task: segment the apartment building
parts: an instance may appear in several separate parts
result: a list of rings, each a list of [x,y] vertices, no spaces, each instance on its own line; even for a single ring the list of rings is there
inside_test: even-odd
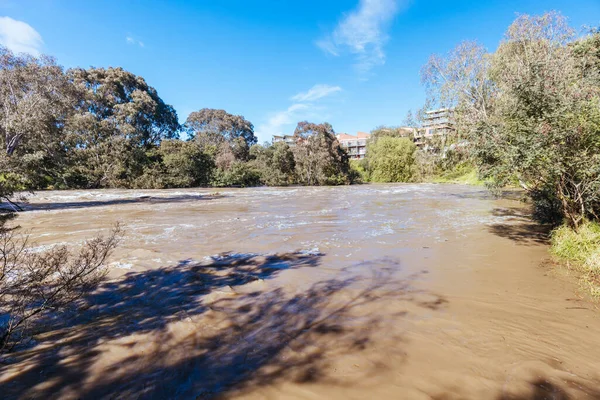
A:
[[[371,135],[364,132],[358,132],[356,136],[343,133],[337,134],[336,137],[340,143],[340,144],[348,153],[351,159],[361,159],[365,158],[367,141]],[[296,145],[296,138],[292,135],[274,135],[272,139],[272,143],[283,142],[287,143],[288,145],[292,147]]]
[[[423,127],[417,130],[415,134],[415,143],[419,146],[424,144],[427,139],[439,136],[446,136],[451,133],[455,132],[454,117],[454,112],[452,109],[444,108],[442,109],[426,111],[424,120]]]
[[[272,143],[283,142],[287,143],[289,146],[293,146],[296,144],[296,140],[294,136],[292,135],[274,135],[272,141]]]
[[[370,138],[370,134],[363,132],[358,132],[356,136],[351,135],[343,133],[337,134],[336,136],[341,145],[347,152],[350,156],[351,159],[361,159],[365,158],[366,152],[366,148],[367,140]]]

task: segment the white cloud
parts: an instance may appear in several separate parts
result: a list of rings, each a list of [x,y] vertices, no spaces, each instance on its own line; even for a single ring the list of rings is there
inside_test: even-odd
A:
[[[144,43],[141,41],[136,39],[130,35],[126,37],[126,42],[129,44],[133,45],[137,45],[141,47],[144,47]]]
[[[259,125],[255,131],[260,140],[270,140],[273,135],[292,134],[296,124],[300,121],[309,119],[316,120],[322,120],[326,118],[325,107],[319,105],[317,101],[333,93],[341,91],[342,87],[323,84],[317,84],[305,92],[301,92],[290,98],[293,102],[287,109],[274,113],[270,114],[264,123]]]
[[[338,86],[333,86],[325,84],[317,84],[310,89],[306,92],[302,92],[297,94],[291,98],[292,101],[303,102],[310,101],[314,101],[327,96],[334,93],[343,90]]]
[[[366,73],[374,67],[385,63],[385,55],[383,48],[388,38],[386,31],[399,8],[398,0],[360,0],[358,8],[345,15],[331,34],[316,43],[322,50],[334,56],[338,56],[344,52],[350,52],[356,56],[355,66],[359,72]]]
[[[28,53],[35,56],[39,56],[43,42],[41,36],[36,30],[26,23],[21,21],[15,20],[9,17],[0,17],[0,44],[6,47],[16,53]]]
[[[305,118],[310,112],[311,106],[307,104],[295,103],[290,106],[285,110],[271,114],[266,122],[258,126],[256,132],[258,136],[265,140],[269,140],[274,135],[291,134],[291,131],[287,132],[284,131],[284,127],[292,125]]]

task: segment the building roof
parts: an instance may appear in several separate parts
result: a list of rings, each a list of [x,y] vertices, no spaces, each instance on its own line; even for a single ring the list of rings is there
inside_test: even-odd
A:
[[[363,132],[358,132],[356,136],[344,133],[340,133],[336,135],[336,136],[339,141],[352,140],[362,139],[366,139],[370,138],[371,134]]]
[[[336,135],[336,136],[338,140],[356,140],[357,138],[355,136],[344,133],[340,133]]]

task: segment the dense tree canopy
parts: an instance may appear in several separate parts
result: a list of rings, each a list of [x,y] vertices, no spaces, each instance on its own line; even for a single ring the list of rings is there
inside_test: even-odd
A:
[[[73,87],[65,75],[63,69],[55,63],[54,59],[44,56],[37,58],[32,56],[16,55],[4,47],[0,46],[0,139],[7,155],[12,155],[19,146],[29,144],[36,146],[54,142],[70,113],[75,99]]]
[[[414,136],[414,128],[407,126],[403,127],[395,126],[379,126],[370,132],[372,141],[378,138],[383,137],[403,137],[412,139]]]
[[[118,136],[122,136],[136,146],[146,146],[159,144],[161,140],[174,138],[178,136],[179,124],[175,110],[158,96],[157,90],[148,85],[144,79],[121,68],[94,68],[86,69],[77,68],[68,71],[69,77],[82,95],[77,108],[85,123],[90,125],[86,129],[94,133],[91,141]]]
[[[296,172],[299,182],[305,185],[316,185],[349,184],[354,180],[354,172],[350,169],[349,157],[338,141],[331,125],[327,123],[317,124],[304,121],[297,124],[294,135],[297,139],[296,145],[293,149],[296,167]]]
[[[415,175],[415,157],[416,147],[413,141],[405,137],[383,136],[369,143],[367,151],[367,167],[370,177],[373,182],[411,182]]]
[[[240,142],[235,139],[242,138],[248,148],[257,142],[257,138],[254,134],[254,128],[253,124],[242,116],[231,114],[221,109],[214,109],[205,108],[191,113],[186,120],[186,124],[191,131],[192,136],[202,144],[220,145],[224,141],[232,144]]]
[[[52,58],[44,56],[38,58],[26,55],[16,55],[0,45],[0,141],[4,150],[0,156],[0,167],[2,171],[2,179],[0,183],[0,195],[5,201],[14,191],[33,186],[43,186],[47,184],[41,177],[45,175],[55,178],[60,175],[59,171],[64,157],[63,140],[63,129],[68,119],[73,112],[73,107],[77,98],[74,88],[65,75],[63,70]]]
[[[148,162],[146,152],[159,145],[162,140],[176,138],[179,131],[179,124],[175,110],[158,96],[157,91],[146,83],[144,79],[120,68],[91,68],[87,70],[81,69],[70,69],[67,74],[80,95],[74,111],[65,128],[71,168],[65,172],[66,186],[100,187],[123,186],[132,186],[134,180],[141,176]]]
[[[294,155],[289,145],[283,142],[278,142],[271,145],[264,146],[258,145],[251,146],[250,155],[253,160],[252,163],[260,173],[262,183],[275,186],[284,186],[292,184],[296,182],[295,169],[295,162]]]

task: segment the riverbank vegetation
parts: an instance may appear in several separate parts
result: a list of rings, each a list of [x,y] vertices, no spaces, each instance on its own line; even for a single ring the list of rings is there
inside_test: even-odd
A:
[[[415,180],[416,176],[416,171],[415,154],[417,150],[413,141],[405,137],[381,136],[370,141],[367,147],[367,156],[364,162],[365,168],[369,173],[369,180],[373,182],[410,182]]]
[[[551,241],[552,245],[551,249],[553,254],[562,261],[569,267],[580,273],[582,286],[597,299],[600,299],[600,223],[587,221],[580,226],[577,231],[564,225],[553,231]]]
[[[418,148],[415,144],[412,135],[397,136],[393,134],[380,133],[376,136],[373,132],[367,144],[366,158],[359,160],[353,160],[353,167],[358,173],[362,182],[392,183],[399,182],[452,183],[474,185],[484,185],[484,181],[479,176],[477,166],[470,156],[469,149],[455,141],[457,137],[445,137],[443,141],[438,138],[423,139],[427,143]],[[388,131],[393,133],[393,127]]]
[[[145,79],[121,68],[63,68],[48,56],[17,55],[0,47],[0,142],[5,150],[0,154],[1,180],[4,194],[20,190],[86,188],[166,188],[204,186],[303,185],[349,184],[359,180],[378,182],[485,182],[496,188],[517,182],[529,195],[534,204],[536,217],[542,222],[559,223],[564,220],[574,229],[586,220],[596,220],[600,206],[600,141],[598,131],[600,125],[599,68],[600,33],[593,31],[578,37],[559,13],[549,13],[540,17],[522,15],[511,25],[496,52],[489,52],[476,42],[463,42],[445,56],[433,55],[422,70],[422,80],[430,94],[423,110],[440,107],[454,110],[455,130],[442,137],[430,137],[415,147],[414,135],[423,123],[423,111],[407,116],[406,127],[379,127],[372,132],[366,158],[351,165],[330,124],[298,123],[292,147],[285,143],[257,144],[253,124],[242,116],[207,107],[191,113],[182,125],[176,112]]]
[[[560,258],[578,265],[585,271],[585,278],[597,294],[598,287],[596,259],[600,250],[597,233],[600,210],[600,30],[591,30],[578,37],[562,15],[554,12],[539,16],[520,15],[509,28],[496,51],[492,53],[476,42],[462,42],[446,56],[433,55],[422,71],[423,81],[429,89],[429,102],[455,110],[457,137],[465,143],[470,158],[478,170],[480,176],[494,190],[516,182],[525,190],[532,202],[534,218],[540,222],[560,226],[552,235],[552,251]]]
[[[340,148],[331,125],[301,122],[296,130],[296,145],[291,148],[285,144],[258,145],[253,124],[242,116],[230,114],[224,110],[206,108],[190,113],[184,124],[180,124],[177,114],[143,78],[121,68],[76,68],[65,70],[52,58],[15,54],[0,46],[0,142],[4,150],[0,156],[2,175],[1,185],[9,190],[99,188],[172,188],[176,187],[282,185],[294,184],[313,185],[349,184],[355,180],[347,154]]]
[[[516,180],[530,196],[535,208],[535,216],[540,222],[557,223],[563,221],[575,229],[587,219],[598,220],[600,185],[600,56],[600,35],[597,31],[578,39],[562,15],[549,13],[542,16],[521,16],[511,25],[496,52],[490,54],[479,44],[472,42],[460,43],[447,57],[433,56],[423,70],[423,79],[429,90],[432,102],[455,109],[457,134],[468,143],[468,150],[482,177],[487,178],[496,187],[502,187]]]

